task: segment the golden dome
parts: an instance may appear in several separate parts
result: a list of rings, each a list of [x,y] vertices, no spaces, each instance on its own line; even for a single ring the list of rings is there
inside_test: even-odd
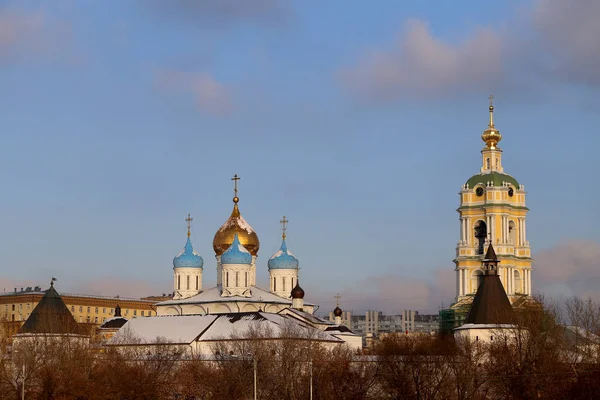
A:
[[[502,136],[499,131],[495,128],[493,118],[494,107],[492,103],[493,96],[490,95],[490,106],[489,104],[490,121],[487,129],[483,132],[482,136],[482,140],[486,143],[487,147],[491,149],[495,149],[497,145],[502,138]]]
[[[213,247],[215,254],[219,256],[229,248],[233,242],[235,234],[237,233],[240,243],[254,256],[256,256],[259,250],[260,245],[258,237],[249,224],[244,219],[241,215],[238,208],[237,200],[240,201],[236,196],[232,213],[228,219],[219,229],[216,233],[213,240]]]

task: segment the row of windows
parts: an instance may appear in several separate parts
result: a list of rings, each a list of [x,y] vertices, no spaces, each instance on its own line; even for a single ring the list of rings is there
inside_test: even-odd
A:
[[[186,276],[186,290],[190,290],[190,275]],[[177,277],[177,289],[180,290],[181,290],[181,277],[179,274]],[[196,276],[195,279],[195,290],[199,290],[199,276]]]
[[[286,291],[286,278],[284,277],[282,277],[282,291]],[[273,291],[277,291],[277,280],[274,276],[273,281]],[[294,285],[294,279],[292,276],[291,281],[291,286],[293,289]]]
[[[235,287],[239,287],[239,272],[236,271],[235,274]],[[226,272],[226,286],[228,287],[230,286],[229,281],[230,281],[229,276],[229,272]],[[248,285],[248,272],[245,272],[245,287],[249,286]]]

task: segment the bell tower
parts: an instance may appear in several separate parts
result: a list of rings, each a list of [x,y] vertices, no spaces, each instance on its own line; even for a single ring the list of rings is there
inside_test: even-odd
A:
[[[455,267],[456,277],[456,303],[471,302],[484,273],[481,268],[484,252],[491,243],[495,249],[499,262],[498,275],[511,302],[522,296],[530,296],[532,292],[531,277],[531,252],[526,229],[526,217],[529,210],[526,206],[526,188],[513,177],[504,172],[502,161],[502,150],[497,146],[503,137],[494,125],[494,115],[493,96],[489,96],[489,125],[481,136],[486,146],[481,150],[482,158],[480,172],[469,179],[460,189],[460,205],[458,209],[460,224],[460,237],[456,249]]]

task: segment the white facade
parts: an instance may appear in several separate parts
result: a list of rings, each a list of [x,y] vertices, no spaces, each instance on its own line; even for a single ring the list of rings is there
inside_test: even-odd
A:
[[[290,298],[291,291],[295,286],[298,281],[298,269],[272,269],[269,271],[270,277],[270,289],[271,293],[275,294],[283,298]]]
[[[202,282],[203,268],[185,267],[177,267],[173,269],[174,273],[174,298],[180,299],[191,297],[201,292],[202,288]]]

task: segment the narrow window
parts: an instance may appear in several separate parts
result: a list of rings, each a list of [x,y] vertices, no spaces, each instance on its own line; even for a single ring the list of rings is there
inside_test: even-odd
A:
[[[226,286],[229,287],[229,272],[226,272]]]
[[[245,287],[249,286],[248,285],[248,272],[245,272]]]
[[[286,291],[286,280],[284,276],[282,279],[282,290],[285,291]]]
[[[186,276],[186,280],[187,290],[191,289],[190,288],[190,276],[188,275]]]
[[[488,158],[486,158],[486,169],[488,169],[489,171],[490,167],[490,159]]]
[[[180,275],[178,275],[177,278],[177,289],[180,290]]]
[[[292,276],[291,280],[291,284],[292,288],[296,287],[294,285],[294,279]]]
[[[137,310],[134,310],[133,312],[136,317],[137,315]]]
[[[145,311],[143,309],[141,312],[141,316],[144,316],[145,315]]]
[[[273,281],[273,291],[277,291],[276,284],[276,279],[274,276]]]
[[[196,276],[196,290],[198,290],[199,286],[199,276]]]
[[[235,276],[235,286],[238,287],[239,287],[239,272],[236,271]]]
[[[95,307],[95,312],[97,315],[99,311],[98,307]]]
[[[75,306],[71,306],[71,312],[75,312]]]
[[[83,308],[81,305],[79,308],[79,312],[83,312]]]

